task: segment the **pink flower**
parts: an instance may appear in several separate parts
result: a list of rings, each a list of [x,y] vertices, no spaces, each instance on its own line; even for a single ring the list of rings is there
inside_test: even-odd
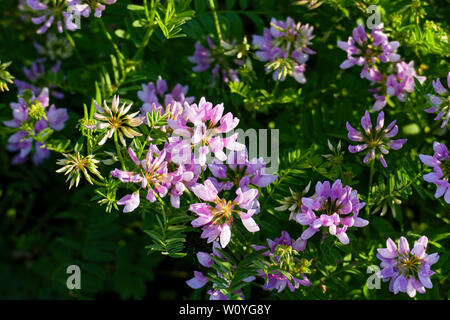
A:
[[[443,128],[447,126],[450,116],[450,71],[447,76],[447,89],[442,85],[439,78],[432,81],[433,87],[436,95],[428,94],[429,103],[433,106],[425,110],[428,113],[438,113],[434,119],[435,120],[439,120],[443,119],[441,127]]]
[[[386,281],[390,281],[389,290],[395,294],[399,292],[405,292],[411,297],[415,297],[416,292],[425,293],[425,288],[432,288],[432,284],[430,278],[435,272],[429,268],[438,261],[439,255],[435,253],[429,255],[425,253],[429,239],[425,236],[423,236],[416,241],[412,250],[410,250],[408,242],[405,237],[400,237],[398,243],[398,247],[392,239],[388,238],[386,242],[387,247],[378,249],[377,257],[381,260],[381,264],[382,270],[377,273],[378,277]]]
[[[419,158],[424,164],[433,168],[433,172],[427,174],[423,176],[424,180],[431,183],[435,184],[437,188],[435,195],[436,199],[444,195],[444,199],[446,203],[450,203],[450,185],[449,181],[450,175],[450,160],[449,151],[445,144],[436,142],[434,142],[433,146],[434,152],[433,156],[419,154]]]
[[[366,110],[364,115],[361,120],[361,123],[363,130],[359,131],[352,127],[349,122],[346,123],[348,134],[348,138],[352,141],[361,143],[357,145],[349,145],[349,151],[352,153],[357,153],[362,151],[368,149],[367,153],[363,160],[364,164],[375,159],[377,150],[379,153],[379,159],[383,166],[387,168],[387,164],[383,156],[389,153],[389,149],[398,150],[402,148],[403,144],[407,142],[407,139],[402,139],[392,140],[392,138],[398,134],[398,127],[395,120],[392,122],[384,129],[384,112],[382,111],[378,114],[375,128],[373,128],[369,112]]]
[[[327,228],[330,234],[336,236],[342,244],[349,244],[349,239],[346,232],[349,227],[363,227],[370,223],[366,220],[358,217],[359,211],[366,203],[360,202],[357,196],[357,191],[348,186],[343,187],[340,180],[336,180],[330,188],[330,181],[321,182],[317,182],[314,196],[309,198],[303,197],[302,200],[301,213],[296,214],[294,218],[297,222],[308,227],[301,235],[301,239],[306,240],[313,236],[322,227]]]
[[[231,232],[234,216],[235,215],[239,216],[245,228],[250,232],[255,232],[259,231],[259,227],[251,216],[256,212],[252,207],[254,202],[258,195],[258,190],[254,189],[250,189],[244,192],[239,187],[236,191],[236,198],[232,201],[228,201],[219,197],[217,189],[210,180],[206,180],[203,184],[197,184],[190,188],[198,198],[205,202],[199,203],[191,204],[189,210],[197,214],[198,217],[192,222],[192,226],[197,227],[202,227],[203,232],[200,238],[207,238],[209,243],[220,237],[220,243],[223,248],[227,246],[231,238]]]

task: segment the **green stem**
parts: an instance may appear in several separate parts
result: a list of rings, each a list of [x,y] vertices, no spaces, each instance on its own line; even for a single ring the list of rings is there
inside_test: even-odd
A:
[[[213,14],[216,30],[218,35],[219,43],[222,41],[222,35],[219,21],[217,13],[215,6],[214,0],[209,0],[209,3],[211,8],[213,12]]]
[[[143,40],[139,46],[138,50],[137,51],[133,57],[133,60],[137,60],[147,45],[154,31],[154,24],[156,9],[156,4],[159,3],[159,0],[155,3],[155,0],[151,0],[151,10],[149,14],[147,3],[147,0],[144,0],[143,5],[144,3],[145,13],[146,17],[150,26],[147,30]]]
[[[370,175],[369,180],[369,186],[367,199],[366,210],[368,216],[370,213],[370,208],[369,208],[371,196],[372,185],[373,181],[374,169],[375,160],[373,158],[371,161]]]
[[[82,65],[84,65],[84,61],[81,56],[75,43],[73,39],[69,33],[65,30],[64,31],[64,32],[69,42],[74,49],[76,55],[78,60],[79,60]]]
[[[106,185],[105,184],[98,181],[92,177],[91,176],[91,180],[95,185],[102,186],[102,187]]]
[[[116,149],[116,151],[118,155],[120,161],[122,165],[122,169],[125,171],[127,170],[121,153],[120,147],[118,141],[117,130],[115,130],[114,133],[114,141]]]
[[[117,45],[114,41],[111,35],[107,29],[102,19],[97,19],[97,21],[99,21],[101,27],[107,38],[113,47],[119,59],[119,63],[121,68],[121,70],[124,74],[125,71],[124,67],[123,62],[125,59],[125,58],[121,52]]]

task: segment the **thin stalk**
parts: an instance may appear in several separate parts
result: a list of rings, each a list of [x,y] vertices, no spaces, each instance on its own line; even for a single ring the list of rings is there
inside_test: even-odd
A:
[[[75,43],[73,39],[69,33],[65,30],[64,31],[66,37],[73,48],[74,48],[75,54],[82,65],[84,65],[84,61],[81,56]]]
[[[125,164],[125,163],[122,156],[120,148],[118,141],[117,130],[115,130],[114,133],[114,141],[117,153],[122,166],[122,168],[125,172],[127,170]]]
[[[222,35],[219,21],[217,13],[215,6],[214,0],[209,0],[209,3],[212,10],[215,24],[216,29],[218,36],[219,43],[221,43],[222,39]]]
[[[114,41],[111,35],[107,29],[102,19],[97,19],[97,21],[99,21],[101,27],[105,35],[113,47],[116,54],[118,56],[121,69],[122,73],[126,72],[125,71],[124,67],[123,62],[125,59],[125,58],[121,52],[117,45]]]
[[[369,180],[369,187],[368,191],[366,209],[367,215],[371,214],[370,213],[370,209],[369,206],[371,197],[372,183],[373,183],[374,167],[375,161],[373,158],[371,161],[370,175]]]

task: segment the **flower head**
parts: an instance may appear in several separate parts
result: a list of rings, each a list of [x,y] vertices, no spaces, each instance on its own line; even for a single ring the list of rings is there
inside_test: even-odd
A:
[[[278,201],[281,205],[281,206],[273,208],[277,211],[283,211],[288,210],[290,213],[289,220],[293,220],[296,214],[300,209],[302,205],[302,198],[309,192],[311,184],[311,180],[309,182],[304,189],[303,189],[301,193],[295,192],[290,188],[289,188],[291,195],[292,196],[284,197],[283,200],[278,200]]]
[[[294,217],[297,222],[308,227],[301,235],[301,239],[306,240],[313,236],[322,227],[328,228],[329,233],[337,237],[341,243],[346,244],[350,243],[346,232],[349,227],[363,227],[367,225],[368,221],[359,217],[359,210],[364,207],[365,203],[358,200],[357,191],[348,186],[343,187],[341,180],[337,180],[330,186],[330,181],[321,182],[317,182],[314,196],[307,198],[302,198],[301,212]]]
[[[97,18],[101,18],[102,14],[106,7],[106,5],[110,5],[116,3],[117,0],[97,0],[93,1],[87,0],[67,0],[67,3],[72,10],[77,14],[81,15],[86,18],[90,16],[92,10],[94,10],[94,16]]]
[[[432,288],[432,284],[430,278],[435,272],[431,270],[431,266],[438,261],[439,255],[435,253],[429,255],[425,253],[429,239],[425,236],[423,236],[416,241],[411,251],[407,239],[401,236],[398,242],[398,247],[392,239],[388,238],[386,242],[387,247],[378,249],[377,257],[381,260],[381,264],[382,270],[376,275],[385,281],[390,280],[389,290],[395,294],[399,292],[405,292],[411,297],[415,296],[416,292],[425,293],[425,288]]]
[[[373,128],[369,112],[367,110],[361,120],[361,123],[363,130],[359,131],[355,129],[347,122],[346,124],[348,132],[348,138],[352,141],[359,142],[362,144],[354,145],[349,145],[349,151],[352,153],[356,153],[368,149],[367,153],[363,160],[364,164],[375,159],[377,151],[380,152],[379,157],[380,161],[384,167],[388,167],[383,155],[389,154],[389,149],[398,150],[402,148],[403,144],[407,142],[407,139],[402,139],[392,140],[392,138],[396,136],[398,132],[398,127],[395,120],[389,124],[385,129],[384,126],[384,113],[382,110],[378,115],[375,128]]]
[[[300,254],[298,254],[306,248],[306,240],[301,239],[293,240],[286,231],[282,231],[281,237],[273,240],[267,239],[268,249],[263,255],[268,256],[271,262],[266,262],[267,266],[273,270],[275,266],[278,271],[267,271],[260,269],[257,273],[262,277],[267,279],[263,287],[264,290],[276,290],[280,292],[284,290],[286,286],[293,292],[301,285],[310,287],[311,283],[305,274],[309,272],[308,268],[310,264],[309,260],[299,258]],[[256,250],[260,250],[267,247],[254,245],[252,247]],[[285,274],[290,274],[290,280]]]
[[[13,115],[13,119],[3,122],[7,127],[20,129],[8,139],[7,150],[14,152],[19,151],[12,161],[13,164],[20,164],[25,162],[29,153],[34,152],[32,158],[35,165],[39,164],[46,158],[50,157],[50,152],[43,142],[35,141],[35,147],[33,150],[33,139],[32,135],[35,136],[45,129],[49,127],[54,130],[58,131],[63,129],[68,118],[67,108],[57,108],[52,104],[49,109],[49,92],[48,88],[44,88],[37,97],[29,90],[25,90],[17,103],[14,102],[10,104]]]
[[[112,106],[110,109],[105,100],[103,109],[95,102],[94,103],[97,111],[94,115],[94,118],[98,121],[96,125],[84,125],[89,129],[107,130],[102,139],[100,140],[99,145],[103,145],[107,139],[111,138],[116,131],[123,146],[126,146],[124,136],[131,139],[143,135],[130,127],[136,127],[143,123],[144,118],[140,116],[137,118],[138,112],[127,114],[133,104],[131,103],[125,108],[126,102],[119,109],[119,97],[114,95],[112,102]]]
[[[308,25],[302,25],[300,22],[296,23],[292,18],[288,17],[286,21],[278,20],[272,18],[270,28],[265,28],[262,36],[257,35],[253,35],[253,45],[258,48],[256,55],[261,61],[267,61],[266,67],[266,71],[270,72],[273,71],[273,77],[274,81],[284,81],[287,75],[293,76],[298,83],[305,83],[306,81],[304,74],[306,67],[305,63],[311,55],[316,53],[308,47],[314,37],[313,33],[313,27]]]
[[[216,78],[219,74],[224,82],[234,81],[235,82],[239,82],[237,71],[229,66],[233,64],[238,66],[242,65],[242,61],[234,59],[225,54],[225,48],[221,46],[216,46],[211,39],[207,34],[206,39],[209,48],[206,48],[196,41],[194,55],[187,58],[188,60],[195,65],[192,69],[195,72],[203,72],[209,70],[212,65],[211,75],[211,85],[215,86],[216,82]]]
[[[373,81],[373,72],[376,71],[370,69],[379,63],[396,62],[401,58],[396,52],[400,42],[394,41],[390,42],[387,37],[382,31],[383,24],[381,24],[372,29],[370,34],[366,33],[364,26],[360,24],[358,27],[353,30],[352,35],[348,38],[347,42],[338,41],[338,47],[347,53],[347,59],[340,65],[341,69],[346,69],[355,65],[362,66],[361,77]]]
[[[258,195],[258,189],[250,189],[244,192],[239,187],[236,191],[236,198],[233,200],[227,200],[219,197],[218,192],[214,185],[210,180],[206,180],[203,184],[197,184],[191,187],[195,195],[204,202],[200,203],[191,204],[189,210],[197,214],[198,218],[191,222],[194,227],[202,227],[203,232],[201,238],[208,238],[208,243],[213,241],[220,237],[220,243],[223,248],[227,246],[231,238],[231,231],[234,218],[235,215],[239,216],[246,229],[250,232],[256,232],[260,229],[252,217],[256,210],[252,209],[254,202]]]
[[[238,133],[223,137],[221,136],[233,130],[239,124],[239,119],[233,116],[231,112],[223,115],[224,109],[223,103],[215,106],[215,107],[203,97],[198,104],[191,104],[185,103],[183,113],[177,120],[168,119],[168,125],[173,130],[174,136],[183,139],[173,140],[173,150],[194,150],[196,163],[204,166],[211,151],[218,160],[225,161],[227,157],[223,149],[225,148],[232,151],[242,151],[246,146],[237,142]],[[187,161],[191,159],[188,154]],[[184,159],[187,157],[179,157]]]
[[[436,142],[434,142],[433,146],[434,152],[433,156],[427,155],[419,154],[420,159],[424,164],[433,168],[433,172],[427,174],[423,176],[424,180],[431,183],[435,184],[437,188],[435,195],[436,199],[444,195],[444,199],[446,203],[450,203],[450,160],[449,151],[445,144]]]
[[[31,9],[35,16],[31,19],[33,23],[37,25],[41,25],[41,27],[37,30],[37,34],[43,34],[52,26],[54,22],[56,23],[57,31],[62,34],[64,27],[66,30],[73,31],[77,29],[77,25],[74,23],[75,18],[73,14],[68,8],[68,3],[65,1],[34,0],[27,0],[28,8],[23,6],[23,9]]]
[[[447,89],[442,84],[439,78],[432,81],[433,87],[436,95],[428,94],[429,103],[433,106],[425,110],[428,113],[438,113],[434,119],[435,120],[439,120],[444,119],[441,126],[442,128],[446,127],[450,118],[450,71],[447,76]]]
[[[77,188],[82,174],[90,184],[93,184],[89,172],[93,174],[102,179],[103,178],[98,170],[96,165],[100,161],[95,159],[93,155],[84,156],[77,152],[74,154],[63,154],[65,158],[57,160],[57,164],[63,166],[63,167],[55,171],[61,173],[68,176],[66,181],[70,181],[69,190],[74,184]]]

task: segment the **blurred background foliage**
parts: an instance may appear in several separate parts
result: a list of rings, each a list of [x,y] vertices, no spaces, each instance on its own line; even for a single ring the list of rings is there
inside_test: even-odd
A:
[[[372,206],[369,227],[350,233],[350,245],[343,246],[328,237],[323,245],[317,237],[309,242],[303,256],[313,260],[311,279],[314,285],[292,293],[287,290],[280,294],[260,291],[262,281],[257,281],[244,288],[246,299],[407,299],[406,294],[392,295],[384,283],[381,290],[367,290],[367,266],[379,263],[375,255],[388,237],[396,239],[404,234],[411,241],[425,234],[430,240],[429,252],[439,252],[441,258],[433,269],[438,272],[432,279],[435,287],[417,299],[449,299],[449,206],[441,199],[434,199],[434,187],[424,182],[422,176],[428,170],[418,159],[418,153],[432,154],[432,141],[450,142],[448,131],[440,128],[424,110],[427,106],[425,93],[431,92],[431,79],[446,77],[450,67],[450,46],[448,40],[450,5],[446,0],[413,1],[281,0],[237,0],[215,1],[224,39],[242,43],[245,37],[251,42],[251,34],[261,34],[272,18],[284,19],[288,16],[314,26],[313,50],[318,51],[307,63],[306,84],[300,85],[291,78],[276,87],[270,75],[265,75],[264,65],[251,54],[253,69],[239,68],[241,83],[221,83],[212,89],[209,73],[193,73],[191,63],[186,59],[193,53],[195,40],[204,43],[208,33],[217,44],[213,16],[208,1],[160,1],[158,17],[151,23],[146,18],[140,1],[121,0],[106,9],[102,19],[125,58],[119,57],[115,49],[101,31],[99,19],[83,19],[81,29],[71,34],[77,52],[61,64],[66,77],[45,77],[41,80],[67,93],[63,100],[53,102],[59,107],[68,108],[70,119],[61,135],[75,141],[74,129],[83,113],[83,106],[96,96],[96,81],[104,97],[117,94],[138,104],[137,93],[141,84],[156,80],[160,74],[173,87],[177,82],[189,86],[189,95],[225,103],[225,109],[240,118],[240,128],[280,128],[280,162],[279,179],[264,191],[261,200],[262,209],[257,218],[262,231],[251,236],[252,243],[264,244],[266,238],[279,237],[281,230],[287,230],[294,239],[301,235],[303,226],[288,220],[290,213],[273,211],[280,199],[290,194],[289,188],[300,193],[309,182],[340,179],[358,190],[363,199],[368,192],[369,168],[363,165],[361,156],[348,154],[345,122],[358,123],[364,111],[373,104],[368,82],[360,79],[358,69],[342,70],[338,67],[346,56],[336,45],[338,40],[346,40],[358,23],[364,23],[368,17],[367,8],[370,4],[379,5],[386,32],[401,44],[399,51],[407,62],[414,60],[419,74],[428,76],[421,89],[409,95],[406,104],[395,100],[386,109],[388,122],[397,118],[401,136],[409,139],[401,151],[389,154],[389,168],[383,169],[377,163]],[[115,211],[108,213],[93,200],[94,188],[85,184],[74,190],[68,190],[63,176],[55,174],[57,154],[37,168],[30,163],[17,166],[10,165],[12,156],[4,148],[11,131],[3,127],[0,131],[0,298],[5,299],[88,299],[92,298],[133,299],[201,299],[205,297],[205,289],[193,291],[185,283],[198,268],[195,253],[210,248],[197,232],[191,232],[188,221],[177,221],[172,224],[183,226],[182,260],[150,250],[155,238],[163,237],[156,220],[161,212],[149,206],[141,213],[125,214]],[[35,34],[35,25],[21,20],[16,0],[3,0],[0,4],[0,62],[11,62],[8,72],[19,80],[24,78],[22,67],[31,65],[38,55],[31,43],[44,41],[44,36]],[[66,267],[75,264],[82,269],[82,291],[66,289]],[[10,119],[9,103],[17,100],[15,85],[9,84],[9,92],[0,92],[0,121]],[[341,140],[344,155],[333,160],[322,156],[330,153],[327,140],[335,147]],[[238,256],[247,254],[236,235],[228,250]]]

